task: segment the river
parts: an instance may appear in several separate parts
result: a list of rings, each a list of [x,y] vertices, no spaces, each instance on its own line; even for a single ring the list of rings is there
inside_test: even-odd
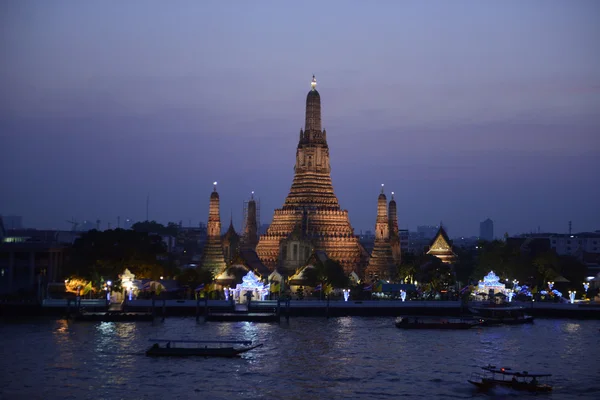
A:
[[[340,318],[295,318],[279,324],[197,322],[192,318],[168,318],[162,323],[77,323],[51,319],[13,320],[0,321],[1,354],[0,399],[270,399],[382,399],[407,398],[435,399],[462,398],[502,398],[515,395],[509,392],[494,392],[491,396],[477,393],[466,380],[483,365],[510,366],[514,369],[553,374],[554,392],[543,397],[551,399],[600,398],[600,321],[537,319],[533,325],[488,327],[462,331],[406,331],[395,328],[393,318],[344,317]],[[149,338],[209,340],[213,339],[252,340],[265,345],[236,359],[200,358],[179,359],[146,357],[143,353],[150,345]]]

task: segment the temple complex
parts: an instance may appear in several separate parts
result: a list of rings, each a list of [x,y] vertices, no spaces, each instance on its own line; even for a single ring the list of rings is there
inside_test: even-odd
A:
[[[451,264],[455,262],[457,257],[452,248],[452,244],[445,231],[441,223],[440,227],[436,235],[432,241],[429,249],[427,254],[432,255],[439,258],[442,262],[446,263]]]
[[[374,247],[371,254],[365,276],[369,280],[378,279],[391,280],[395,279],[397,268],[395,263],[391,244],[390,243],[390,221],[387,210],[387,199],[384,193],[383,185],[378,199],[378,203],[375,233],[375,238]]]
[[[306,100],[305,128],[300,130],[292,186],[282,208],[275,210],[272,222],[266,233],[260,237],[256,250],[261,260],[272,271],[279,266],[285,274],[293,274],[297,268],[304,265],[314,251],[324,251],[328,257],[339,262],[347,273],[356,272],[362,276],[361,270],[364,262],[364,253],[351,225],[346,210],[342,210],[334,193],[330,173],[330,160],[326,132],[321,125],[321,102],[320,95],[316,88],[316,80],[313,75],[311,87]]]
[[[258,243],[258,231],[257,214],[256,203],[254,199],[254,192],[251,193],[251,198],[247,205],[247,212],[245,224],[241,244],[241,248],[244,250],[255,250]]]
[[[223,252],[221,237],[220,206],[219,195],[216,189],[217,182],[214,182],[214,187],[210,197],[209,214],[207,229],[207,239],[205,243],[202,257],[200,263],[201,267],[212,271],[215,276],[220,272],[226,268],[226,264]]]
[[[393,258],[396,265],[400,265],[401,261],[401,250],[399,230],[397,216],[397,207],[396,202],[394,196],[394,192],[391,192],[391,199],[389,203],[389,222],[390,244],[392,251]]]

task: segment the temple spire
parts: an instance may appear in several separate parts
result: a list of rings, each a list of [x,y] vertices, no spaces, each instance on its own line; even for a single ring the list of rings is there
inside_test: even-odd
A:
[[[366,277],[372,279],[393,279],[395,267],[392,249],[389,241],[390,237],[386,195],[384,193],[384,186],[382,183],[382,190],[378,197],[377,217],[375,227],[375,238],[374,245],[366,272]]]
[[[217,182],[213,182],[213,191],[210,196],[209,210],[209,214],[207,226],[207,236],[201,261],[201,266],[206,269],[214,273],[215,275],[224,270],[226,265],[221,240],[220,200],[216,187]]]
[[[389,229],[390,241],[390,245],[392,249],[392,253],[394,260],[395,264],[399,265],[401,262],[401,246],[400,242],[398,222],[397,215],[397,205],[394,196],[394,192],[391,192],[391,199],[388,206]]]
[[[307,95],[306,104],[305,133],[311,131],[320,133],[322,131],[321,124],[321,104],[319,92],[316,89],[316,79],[313,74],[313,78],[311,82],[311,89]]]

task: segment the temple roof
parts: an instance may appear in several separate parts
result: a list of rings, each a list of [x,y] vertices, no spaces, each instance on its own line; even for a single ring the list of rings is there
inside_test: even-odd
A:
[[[444,250],[448,249],[452,250],[451,240],[441,225],[438,231],[434,238],[430,243],[430,250],[433,249]]]
[[[239,236],[235,229],[233,225],[232,218],[230,221],[230,224],[227,231],[226,232],[223,236],[223,238],[228,239],[226,238],[238,237],[239,239]]]
[[[261,276],[266,277],[269,275],[270,271],[262,262],[254,250],[241,250],[239,254],[240,258],[244,260],[246,266],[260,274]]]
[[[430,254],[439,258],[444,262],[451,263],[456,259],[456,255],[453,251],[452,244],[441,224],[438,232],[434,238],[431,242],[430,247],[426,254]]]

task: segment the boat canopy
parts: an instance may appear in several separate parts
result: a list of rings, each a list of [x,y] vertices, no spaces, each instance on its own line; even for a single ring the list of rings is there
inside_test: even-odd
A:
[[[498,368],[494,366],[487,366],[481,368],[490,372],[519,377],[527,377],[531,378],[536,377],[546,377],[553,376],[550,374],[539,374],[529,373],[528,371],[516,372],[518,371],[513,371],[509,368]]]
[[[253,341],[246,341],[224,340],[181,340],[159,339],[149,339],[150,342],[154,342],[158,343],[160,342],[183,343],[215,343],[236,344],[251,345]]]

